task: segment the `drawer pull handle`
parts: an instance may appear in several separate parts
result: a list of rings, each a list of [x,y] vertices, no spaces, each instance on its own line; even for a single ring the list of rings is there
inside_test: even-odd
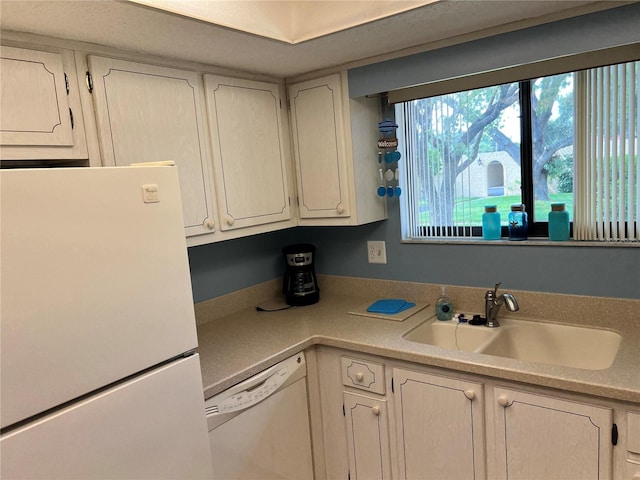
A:
[[[215,225],[214,221],[211,219],[206,219],[204,223],[205,227],[211,230],[214,229]]]
[[[501,406],[506,408],[511,406],[513,402],[509,400],[507,396],[502,395],[498,397],[498,404]]]
[[[357,382],[363,382],[364,378],[364,374],[362,372],[358,372],[355,374],[355,378]]]
[[[340,215],[342,215],[343,214],[345,210],[343,206],[342,205],[338,205],[336,209],[337,213]]]
[[[465,397],[470,400],[474,400],[475,398],[475,393],[472,389],[464,391],[464,393]]]
[[[380,407],[378,406],[373,406],[372,408],[372,412],[375,416],[379,416],[380,414]]]

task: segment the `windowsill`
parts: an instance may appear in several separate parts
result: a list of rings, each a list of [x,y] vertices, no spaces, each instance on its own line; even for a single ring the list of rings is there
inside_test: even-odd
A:
[[[411,244],[438,244],[461,245],[485,245],[508,246],[541,246],[564,247],[611,247],[636,248],[640,247],[640,242],[635,242],[625,241],[621,242],[605,241],[577,241],[573,240],[565,241],[553,241],[543,238],[533,238],[521,241],[512,241],[505,238],[498,240],[486,240],[479,238],[465,237],[467,238],[444,238],[422,239],[402,239],[400,243]]]

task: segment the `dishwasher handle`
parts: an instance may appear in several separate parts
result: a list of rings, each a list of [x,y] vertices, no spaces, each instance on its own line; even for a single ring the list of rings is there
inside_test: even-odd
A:
[[[211,417],[245,410],[263,401],[281,389],[289,380],[301,378],[306,375],[306,363],[302,352],[271,367],[211,398],[205,401],[205,411],[207,418]]]

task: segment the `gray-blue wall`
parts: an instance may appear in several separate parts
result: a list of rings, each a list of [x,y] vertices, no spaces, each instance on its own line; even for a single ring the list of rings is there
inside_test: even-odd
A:
[[[317,247],[316,271],[324,274],[479,287],[490,287],[500,280],[504,288],[534,291],[640,299],[640,248],[536,246],[518,245],[485,245],[401,244],[399,212],[397,201],[389,200],[389,220],[358,227],[301,227],[230,241],[190,248],[189,254],[195,303],[282,276],[285,268],[280,248],[287,244],[309,242]],[[367,263],[366,240],[385,240],[388,263],[384,265]]]
[[[640,299],[640,248],[596,247],[527,246],[419,244],[401,244],[398,201],[390,200],[389,220],[359,227],[301,227],[230,241],[189,248],[194,300],[198,302],[279,277],[285,269],[280,248],[288,244],[308,242],[318,247],[316,269],[318,273],[338,275],[481,287],[490,287],[500,280],[506,288],[511,289]],[[481,41],[477,45],[500,41],[510,46],[513,38],[523,39],[558,35],[560,39],[569,38],[577,45],[586,34],[590,42],[589,49],[638,40],[637,20],[640,16],[640,4],[635,4]],[[386,81],[399,65],[432,69],[432,63],[420,61],[439,52],[427,53],[364,67],[350,71],[350,86],[360,94],[383,91],[390,88]],[[366,240],[386,240],[388,264],[383,265],[367,263]],[[554,50],[553,45],[545,49],[538,45],[537,51]]]
[[[283,246],[296,242],[296,229],[288,229],[275,232],[189,248],[188,251],[194,299],[196,303],[279,277],[285,271],[281,251]]]
[[[349,94],[353,98],[457,77],[575,54],[605,49],[621,45],[637,44],[640,40],[640,1],[629,5],[518,30],[448,47],[366,65],[349,70]]]

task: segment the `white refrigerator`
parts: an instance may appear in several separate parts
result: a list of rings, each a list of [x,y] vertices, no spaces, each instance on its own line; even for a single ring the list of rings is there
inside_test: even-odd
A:
[[[211,478],[211,464],[203,396],[192,295],[176,166],[142,167],[18,169],[0,170],[0,339],[1,343],[0,366],[0,475],[1,479],[172,479]]]

